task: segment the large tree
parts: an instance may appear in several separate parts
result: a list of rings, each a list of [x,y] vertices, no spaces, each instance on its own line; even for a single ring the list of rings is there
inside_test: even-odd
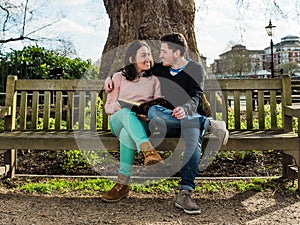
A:
[[[196,42],[194,28],[195,6],[194,0],[146,0],[148,1],[134,0],[130,1],[126,0],[103,0],[110,19],[110,25],[108,37],[103,52],[101,62],[100,78],[104,78],[112,74],[120,64],[122,59],[121,54],[124,49],[120,47],[137,39],[148,40],[156,40],[149,43],[152,44],[152,51],[156,60],[158,59],[158,51],[157,40],[159,40],[162,35],[172,32],[179,32],[184,34],[187,39],[190,50],[193,54],[193,58],[199,59],[199,55]]]

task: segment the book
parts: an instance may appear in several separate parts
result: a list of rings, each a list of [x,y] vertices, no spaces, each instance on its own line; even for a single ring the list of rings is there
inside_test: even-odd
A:
[[[157,98],[143,103],[140,103],[124,99],[118,99],[118,101],[121,107],[130,109],[137,114],[140,114],[147,115],[148,113],[149,108],[154,105],[160,105],[165,107],[169,109],[170,105],[164,98]]]

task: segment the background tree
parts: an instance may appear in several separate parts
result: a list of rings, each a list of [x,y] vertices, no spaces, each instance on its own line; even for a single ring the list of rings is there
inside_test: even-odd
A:
[[[0,68],[2,78],[10,74],[17,75],[21,79],[48,79],[52,78],[73,79],[79,79],[84,78],[93,79],[98,76],[98,69],[92,65],[91,60],[82,60],[79,58],[71,59],[53,50],[48,50],[43,47],[33,46],[27,46],[20,50],[14,50],[10,52],[0,55],[1,59]],[[50,75],[61,75],[56,77]]]
[[[123,65],[121,54],[124,50],[121,48],[115,48],[129,43],[136,39],[149,40],[159,40],[162,35],[172,32],[179,32],[184,34],[187,39],[190,50],[194,54],[193,58],[199,59],[199,54],[196,42],[194,28],[195,4],[193,0],[164,0],[158,1],[134,0],[130,1],[126,0],[103,0],[106,9],[110,19],[110,25],[108,37],[105,45],[103,51],[101,62],[100,78],[105,78],[115,72],[119,65]],[[155,60],[158,60],[158,42],[150,42]]]
[[[293,62],[289,62],[289,63],[280,64],[279,67],[279,69],[282,69],[284,74],[288,74],[292,76],[294,76],[296,72],[299,72],[300,70],[300,68],[297,63]]]
[[[97,79],[99,72],[99,67],[93,66],[91,60],[83,60],[79,58],[75,58],[71,59],[53,50],[48,50],[42,47],[34,46],[27,46],[20,50],[13,50],[9,52],[5,53],[0,53],[0,93],[5,91],[6,79],[8,75],[12,74],[18,76],[19,79],[80,79],[84,78],[89,79]],[[0,105],[4,105],[4,95],[0,95]]]
[[[229,51],[220,55],[222,63],[222,70],[224,70],[219,73],[233,75],[238,75],[241,79],[243,74],[251,71],[251,62],[250,53],[246,48],[245,46],[239,44],[232,47],[231,51]]]

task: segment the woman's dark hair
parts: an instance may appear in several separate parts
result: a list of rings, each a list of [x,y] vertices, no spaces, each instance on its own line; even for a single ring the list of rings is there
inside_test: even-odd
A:
[[[136,61],[136,56],[137,52],[140,48],[144,46],[148,48],[151,51],[150,47],[146,42],[142,41],[139,40],[134,42],[129,45],[126,51],[124,62],[125,66],[122,72],[122,75],[126,77],[126,79],[131,81],[135,79],[139,74],[136,69],[135,65]],[[145,76],[149,76],[152,74],[151,69],[145,71]],[[152,67],[154,63],[152,60],[151,63],[151,67]],[[131,63],[130,61],[130,57],[132,61]]]
[[[173,50],[173,51],[180,50],[180,55],[183,56],[187,53],[188,47],[187,42],[183,34],[179,33],[170,33],[172,34],[168,34],[161,37],[161,42],[167,43],[169,48]]]

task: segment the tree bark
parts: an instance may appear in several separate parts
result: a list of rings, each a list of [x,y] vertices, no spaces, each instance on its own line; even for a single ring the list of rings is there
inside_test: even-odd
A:
[[[110,25],[108,37],[101,56],[100,78],[105,78],[123,67],[123,61],[126,44],[138,39],[141,40],[147,40],[152,48],[152,51],[155,61],[159,61],[159,40],[162,35],[173,32],[180,32],[186,37],[190,51],[190,57],[195,60],[200,61],[199,52],[198,53],[194,29],[195,5],[193,0],[116,0],[103,0],[110,19]]]

